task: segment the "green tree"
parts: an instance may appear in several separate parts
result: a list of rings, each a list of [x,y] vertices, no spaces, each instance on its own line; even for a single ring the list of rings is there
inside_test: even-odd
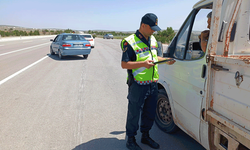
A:
[[[10,33],[9,32],[5,32],[5,36],[10,36]]]
[[[175,33],[173,29],[171,28],[173,27],[167,27],[167,28],[166,30],[158,31],[156,35],[155,33],[155,37],[157,41],[164,43],[170,43],[174,37],[175,35]]]
[[[73,30],[69,29],[63,31],[66,33],[73,33]]]
[[[33,34],[34,35],[40,35],[39,30],[35,30]]]
[[[29,34],[30,36],[33,35],[33,31],[30,31]]]
[[[0,34],[3,38],[5,36],[5,32],[0,30]]]
[[[53,30],[50,31],[53,35],[55,31]]]
[[[20,31],[20,35],[25,36],[27,36],[28,35],[26,31]]]
[[[18,30],[14,30],[12,33],[13,36],[20,36],[20,32]]]
[[[167,31],[167,37],[166,42],[169,43],[171,42],[175,35],[175,33],[172,27],[167,27],[166,33]]]

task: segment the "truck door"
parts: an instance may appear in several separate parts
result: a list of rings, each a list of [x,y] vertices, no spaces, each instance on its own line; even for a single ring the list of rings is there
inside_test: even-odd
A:
[[[167,75],[169,79],[171,96],[174,104],[175,114],[175,120],[183,130],[198,141],[200,141],[199,133],[202,105],[203,98],[205,94],[204,87],[206,80],[206,54],[201,49],[199,40],[199,36],[203,30],[207,30],[207,15],[212,9],[201,9],[199,10],[193,10],[190,14],[173,40],[169,47],[169,56],[176,59],[176,64],[169,66],[167,66],[171,72],[171,74]],[[172,75],[171,77],[168,75]]]

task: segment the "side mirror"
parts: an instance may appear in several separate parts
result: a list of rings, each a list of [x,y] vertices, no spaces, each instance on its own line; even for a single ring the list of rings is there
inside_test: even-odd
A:
[[[51,39],[49,40],[53,42],[55,40]]]
[[[204,56],[206,54],[201,50],[187,50],[186,57],[185,59],[192,60],[190,59],[194,60],[198,59]]]

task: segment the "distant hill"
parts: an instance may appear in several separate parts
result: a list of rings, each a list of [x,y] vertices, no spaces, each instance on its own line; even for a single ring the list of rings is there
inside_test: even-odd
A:
[[[44,29],[51,30],[55,30],[53,31],[60,30],[67,30],[67,29],[51,28],[29,28],[17,26],[11,25],[0,25],[0,30],[3,31],[9,31],[10,29],[13,30],[21,30],[25,31],[40,30],[46,30]],[[133,33],[136,31],[117,31],[107,30],[103,30],[99,29],[101,30],[92,30],[90,31],[103,32],[116,32],[129,33]],[[71,29],[71,30],[84,32],[88,32],[90,30],[77,30]]]
[[[7,31],[11,29],[14,30],[22,30],[26,31],[37,30],[46,30],[44,29],[51,30],[67,30],[65,29],[50,28],[30,28],[17,26],[11,25],[0,25],[0,30],[5,31],[3,30]]]

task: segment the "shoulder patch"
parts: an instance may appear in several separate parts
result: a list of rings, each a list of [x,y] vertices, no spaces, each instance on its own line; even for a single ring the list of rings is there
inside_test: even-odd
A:
[[[139,38],[142,39],[142,35],[140,34],[139,33]]]
[[[129,44],[126,42],[125,41],[124,46],[127,46]]]

